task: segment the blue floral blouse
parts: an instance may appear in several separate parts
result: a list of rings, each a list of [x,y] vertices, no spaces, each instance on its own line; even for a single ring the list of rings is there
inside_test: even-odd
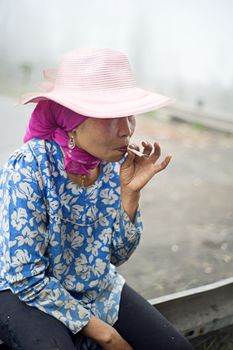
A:
[[[95,183],[88,187],[81,187],[69,180],[63,165],[63,155],[59,146],[53,141],[33,139],[14,152],[1,172],[0,185],[0,290],[9,289],[28,305],[35,307],[56,318],[63,323],[75,334],[82,329],[93,315],[112,325],[117,321],[121,293],[125,280],[114,268],[125,262],[135,250],[139,242],[142,230],[142,224],[139,209],[137,212],[134,223],[131,222],[121,205],[119,179],[120,162],[111,163],[107,162],[102,163],[99,177]]]

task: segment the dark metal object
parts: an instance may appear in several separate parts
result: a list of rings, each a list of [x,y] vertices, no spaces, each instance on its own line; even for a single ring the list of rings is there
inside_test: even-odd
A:
[[[150,300],[150,303],[154,306],[184,335],[189,339],[196,338],[200,336],[206,335],[214,331],[219,331],[224,328],[233,325],[233,278],[229,278],[214,283],[180,292]]]

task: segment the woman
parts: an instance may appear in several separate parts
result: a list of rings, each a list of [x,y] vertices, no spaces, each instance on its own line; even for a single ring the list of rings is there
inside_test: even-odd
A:
[[[153,176],[169,164],[170,155],[159,164],[160,148],[157,143],[142,142],[143,151],[140,155],[138,145],[128,145],[135,128],[135,114],[157,109],[171,102],[168,98],[136,87],[127,58],[122,53],[108,49],[82,49],[64,55],[57,71],[45,71],[45,85],[47,92],[30,94],[23,98],[22,103],[38,102],[31,116],[24,139],[25,144],[10,157],[1,174],[0,243],[0,336],[11,349],[37,350],[56,349],[66,350],[79,349],[129,350],[134,349],[192,349],[187,341],[145,300],[126,284],[124,279],[114,268],[125,262],[137,247],[142,231],[142,225],[139,208],[140,191]]]

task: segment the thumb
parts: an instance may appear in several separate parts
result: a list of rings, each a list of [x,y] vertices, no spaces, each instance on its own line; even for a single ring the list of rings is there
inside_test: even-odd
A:
[[[125,168],[125,169],[131,166],[133,163],[136,156],[135,154],[129,151],[128,150],[127,156],[125,160],[122,164],[121,168]]]

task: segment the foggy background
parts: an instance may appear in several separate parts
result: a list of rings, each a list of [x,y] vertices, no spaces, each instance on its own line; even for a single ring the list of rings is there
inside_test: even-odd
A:
[[[157,90],[163,93],[176,97],[177,103],[192,106],[198,106],[205,110],[217,113],[225,118],[232,118],[233,112],[233,6],[232,0],[126,0],[93,0],[89,1],[73,0],[0,0],[0,78],[1,82],[0,91],[17,95],[32,88],[36,89],[36,84],[41,78],[41,72],[43,68],[56,66],[62,53],[80,47],[110,47],[121,50],[128,55],[138,82],[145,87]]]
[[[120,268],[130,285],[149,298],[197,286],[232,276],[233,266],[233,151],[233,140],[230,128],[233,124],[233,0],[228,0],[82,0],[0,0],[0,165],[1,167],[11,152],[22,144],[22,136],[34,105],[14,106],[22,93],[38,90],[37,83],[42,80],[42,69],[57,67],[61,54],[80,47],[110,47],[123,51],[128,56],[138,83],[144,87],[177,99],[169,113],[164,110],[139,118],[135,139],[139,144],[142,140],[159,141],[164,154],[171,153],[173,157],[168,169],[150,182],[143,192],[141,203],[145,229],[140,245],[129,261]],[[224,132],[205,127],[194,117],[201,113],[204,122],[208,118],[228,122]],[[178,109],[193,112],[193,123],[179,123],[170,118]]]

